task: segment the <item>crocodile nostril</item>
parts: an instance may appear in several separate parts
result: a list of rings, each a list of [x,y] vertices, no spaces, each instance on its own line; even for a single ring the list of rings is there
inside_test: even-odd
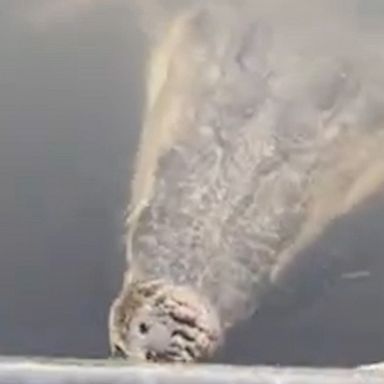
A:
[[[144,334],[148,333],[149,329],[149,326],[145,323],[140,323],[139,328],[140,333]]]

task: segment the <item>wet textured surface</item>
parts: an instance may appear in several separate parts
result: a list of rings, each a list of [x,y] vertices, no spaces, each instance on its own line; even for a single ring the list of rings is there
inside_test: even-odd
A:
[[[207,360],[211,358],[221,342],[221,332],[219,320],[214,310],[210,305],[188,288],[171,286],[160,281],[156,282],[138,283],[132,285],[121,293],[113,305],[110,316],[110,341],[113,355],[121,355],[127,358],[132,358],[139,361],[166,362],[191,362]]]
[[[378,192],[384,183],[384,114],[384,77],[380,65],[384,61],[379,45],[367,45],[360,40],[351,48],[356,34],[353,15],[343,17],[338,5],[329,9],[329,29],[324,34],[339,32],[337,40],[321,46],[309,45],[325,38],[316,28],[322,27],[315,8],[306,16],[315,24],[290,24],[297,15],[294,11],[286,15],[287,20],[280,20],[272,5],[267,16],[257,11],[264,8],[243,3],[241,7],[230,2],[204,4],[177,16],[149,57],[147,105],[132,187],[131,211],[128,221],[127,250],[129,278],[143,280],[163,279],[170,285],[185,285],[207,298],[218,313],[222,326],[226,329],[249,317],[253,313],[270,309],[270,297],[292,311],[303,309],[322,293],[321,286],[331,282],[339,272],[339,261],[329,264],[324,255],[312,259],[313,271],[318,270],[320,279],[306,270],[300,252],[314,242],[324,230]],[[311,280],[317,285],[313,295],[304,286]],[[301,295],[306,296],[307,302],[285,303]]]

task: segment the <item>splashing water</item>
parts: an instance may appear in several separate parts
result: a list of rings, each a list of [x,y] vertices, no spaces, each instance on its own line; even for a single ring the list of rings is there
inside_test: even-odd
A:
[[[153,50],[149,66],[146,114],[133,183],[127,245],[129,272],[125,287],[133,281],[165,281],[167,285],[188,287],[200,297],[206,298],[219,317],[222,330],[251,315],[258,307],[265,293],[292,260],[297,252],[316,237],[330,221],[347,212],[379,189],[384,181],[384,93],[383,52],[368,31],[361,31],[351,5],[344,9],[344,2],[294,2],[297,6],[288,5],[283,1],[267,3],[212,1],[190,9],[174,20]],[[132,313],[125,324],[128,328],[133,317]]]

